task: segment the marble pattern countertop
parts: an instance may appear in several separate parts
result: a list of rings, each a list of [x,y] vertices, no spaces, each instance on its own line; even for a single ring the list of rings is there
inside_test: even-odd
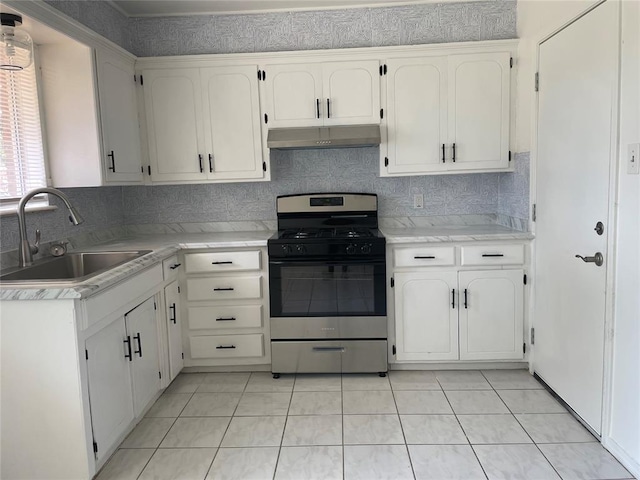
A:
[[[534,238],[532,233],[519,231],[503,226],[495,224],[490,224],[486,225],[451,225],[418,226],[406,228],[398,228],[382,227],[381,230],[385,237],[388,244],[419,243],[459,242],[482,241],[528,240],[530,240]]]
[[[82,248],[82,251],[153,250],[150,253],[77,284],[65,284],[43,283],[26,286],[20,285],[0,284],[0,300],[31,300],[82,299],[95,294],[157,263],[181,250],[221,248],[264,247],[274,232],[265,230],[258,231],[245,231],[198,233],[178,233],[130,235],[91,247]],[[442,225],[402,227],[383,226],[381,230],[385,236],[388,244],[445,242],[528,240],[534,238],[531,233],[519,231],[495,224],[483,225]]]

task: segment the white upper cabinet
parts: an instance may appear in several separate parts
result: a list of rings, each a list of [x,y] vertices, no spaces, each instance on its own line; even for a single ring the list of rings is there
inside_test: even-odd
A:
[[[386,118],[383,122],[383,138],[386,129],[386,144],[381,145],[381,176],[463,172],[467,171],[486,171],[509,168],[510,157],[509,146],[511,65],[509,52],[495,52],[413,58],[390,59],[386,64],[388,68],[386,80]]]
[[[323,92],[322,107],[324,111],[324,125],[365,124],[380,123],[380,86],[379,61],[357,61],[355,62],[341,62],[323,63],[322,68]]]
[[[184,68],[143,70],[147,136],[152,182],[165,183],[258,180],[268,178],[263,160],[263,145],[257,70],[257,65],[202,68]]]
[[[265,67],[266,76],[265,80],[266,110],[269,128],[316,126],[323,125],[368,124],[380,122],[380,86],[378,61],[351,61],[308,64],[294,64],[270,65]]]
[[[136,86],[134,78],[134,61],[99,49],[96,53],[98,90],[102,129],[103,153],[103,160],[106,183],[142,183],[140,132],[137,113]]]
[[[453,55],[449,57],[449,139],[452,161],[449,167],[453,169],[470,169],[507,168],[509,163],[509,122],[510,100],[510,54],[505,52],[467,55]]]
[[[265,79],[266,89],[266,111],[270,128],[276,128],[290,126],[310,126],[322,124],[322,71],[321,64],[288,64],[267,66]]]
[[[257,66],[235,66],[200,69],[204,100],[204,124],[208,178],[215,180],[225,180],[241,178],[262,178],[264,174],[263,169],[262,142],[260,109],[258,89]]]
[[[202,107],[202,99],[199,69],[159,69],[142,71],[147,127],[148,147],[151,169],[151,179],[155,182],[168,182],[198,180],[207,180],[204,168],[204,155],[205,149]]]
[[[389,161],[387,172],[393,174],[422,173],[442,169],[444,164],[444,146],[447,140],[447,57],[428,57],[424,58],[395,59],[387,62],[387,144]]]

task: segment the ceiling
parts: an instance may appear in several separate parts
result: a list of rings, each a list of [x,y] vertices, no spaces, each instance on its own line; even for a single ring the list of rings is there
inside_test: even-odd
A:
[[[405,5],[453,1],[457,0],[313,0],[176,0],[172,1],[166,0],[109,0],[112,5],[125,15],[129,17],[173,16],[186,15],[261,13],[265,12],[334,9],[360,7]]]

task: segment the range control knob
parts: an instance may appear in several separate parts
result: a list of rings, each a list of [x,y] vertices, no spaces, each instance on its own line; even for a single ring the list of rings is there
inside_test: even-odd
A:
[[[371,251],[371,245],[369,244],[363,244],[361,247],[361,253],[365,254],[369,254]]]
[[[306,247],[303,245],[297,245],[296,248],[296,252],[301,255],[306,253]]]
[[[291,254],[292,250],[290,246],[288,245],[282,245],[281,249],[283,254],[286,255],[287,255]]]
[[[356,245],[352,244],[351,244],[346,247],[346,253],[348,254],[352,254],[356,253]]]

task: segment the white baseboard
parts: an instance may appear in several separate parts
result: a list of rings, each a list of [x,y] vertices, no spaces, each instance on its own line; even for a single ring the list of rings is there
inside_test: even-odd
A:
[[[612,439],[608,437],[602,437],[602,445],[636,478],[640,478],[640,463],[634,459],[619,445]]]
[[[441,363],[395,363],[389,365],[389,370],[482,370],[505,369],[528,369],[528,363],[524,362],[448,362],[450,363],[445,362]]]

